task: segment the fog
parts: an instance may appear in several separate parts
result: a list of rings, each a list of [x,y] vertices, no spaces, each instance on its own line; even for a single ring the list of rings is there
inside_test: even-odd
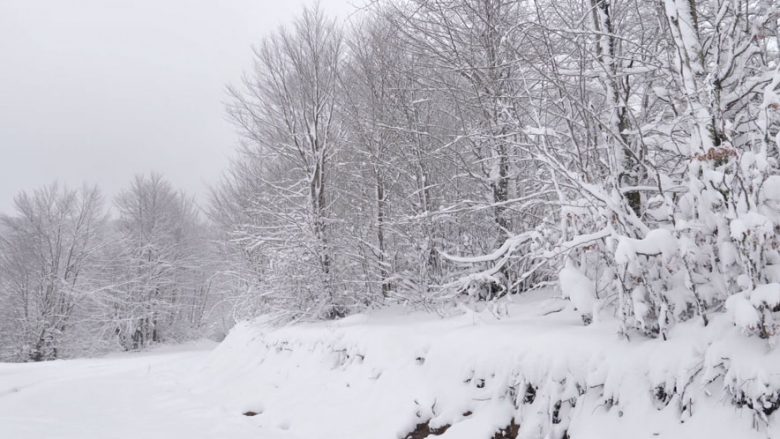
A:
[[[86,182],[98,184],[109,198],[126,185],[134,174],[154,171],[163,173],[173,184],[203,199],[209,185],[217,180],[238,140],[224,112],[225,84],[236,83],[251,64],[251,45],[258,42],[263,35],[293,18],[304,2],[260,0],[207,1],[203,0],[77,0],[2,0],[0,6],[0,212],[10,211],[14,194],[40,186],[56,180],[74,187]],[[320,3],[327,12],[345,17],[352,9],[347,0],[327,0]]]

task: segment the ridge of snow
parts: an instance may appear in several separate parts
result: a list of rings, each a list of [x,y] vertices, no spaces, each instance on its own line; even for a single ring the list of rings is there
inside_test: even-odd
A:
[[[617,263],[623,265],[631,261],[635,260],[638,254],[652,256],[661,255],[667,260],[671,258],[678,250],[678,242],[671,231],[664,229],[655,229],[648,232],[645,238],[641,239],[636,239],[625,237],[620,237],[618,245],[615,251],[615,259]]]
[[[431,314],[385,310],[339,321],[301,324],[278,328],[259,323],[240,324],[214,352],[199,381],[202,391],[217,393],[228,411],[259,410],[264,413],[250,419],[260,425],[282,425],[293,437],[356,439],[396,439],[405,435],[419,423],[430,421],[430,427],[452,426],[439,437],[443,439],[487,438],[514,420],[520,427],[520,438],[560,438],[566,432],[575,439],[618,437],[755,438],[780,437],[776,414],[765,415],[780,387],[780,352],[755,337],[745,338],[725,314],[714,314],[707,328],[692,320],[671,327],[668,341],[638,337],[629,341],[615,336],[618,322],[606,318],[584,328],[578,314],[547,293],[505,302],[509,317],[498,319],[487,311],[474,311],[444,318]]]

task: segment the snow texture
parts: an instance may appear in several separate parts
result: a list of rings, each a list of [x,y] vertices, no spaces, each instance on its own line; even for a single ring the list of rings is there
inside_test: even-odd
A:
[[[519,438],[557,438],[596,439],[625,437],[707,439],[780,437],[776,413],[780,383],[780,354],[757,337],[745,337],[725,314],[716,315],[706,328],[690,320],[672,327],[669,340],[639,338],[629,341],[615,335],[617,322],[606,318],[582,327],[580,313],[552,293],[542,291],[504,302],[508,317],[498,319],[492,312],[468,310],[446,317],[398,308],[356,315],[341,320],[274,328],[261,321],[239,324],[211,354],[208,345],[193,345],[138,354],[121,354],[97,359],[67,360],[30,364],[0,364],[0,437],[17,439],[160,438],[399,439],[424,422],[444,439],[488,438],[513,423],[519,427]],[[754,304],[780,304],[780,285],[773,284],[735,295],[727,305],[739,325],[754,323]],[[580,272],[568,265],[562,277],[585,283]]]
[[[273,439],[290,437],[274,428],[260,429],[241,414],[226,411],[220,402],[211,398],[208,393],[193,393],[193,386],[203,375],[195,374],[207,358],[213,343],[207,343],[157,350],[145,353],[123,354],[94,359],[62,360],[40,363],[9,364],[0,362],[0,439],[226,439]]]
[[[263,412],[250,421],[262,427],[283,428],[297,438],[401,438],[420,423],[428,422],[431,428],[450,426],[440,437],[444,439],[488,438],[514,420],[520,427],[519,438],[592,438],[644,437],[727,438],[764,438],[780,436],[773,409],[780,386],[780,354],[757,338],[746,338],[723,314],[715,316],[708,327],[689,321],[672,327],[670,340],[640,339],[629,341],[615,336],[616,321],[604,321],[583,327],[578,314],[549,294],[537,293],[537,297],[506,303],[510,318],[498,319],[488,312],[469,312],[445,318],[393,309],[326,323],[304,324],[274,329],[260,322],[238,326],[212,355],[201,382],[203,392],[214,393],[232,414],[248,410]],[[575,280],[580,276],[570,267],[563,272]],[[773,301],[776,293],[767,293]]]
[[[594,282],[574,266],[571,260],[567,260],[565,265],[559,274],[559,281],[563,297],[570,299],[577,310],[584,315],[592,315],[596,300],[596,288]]]

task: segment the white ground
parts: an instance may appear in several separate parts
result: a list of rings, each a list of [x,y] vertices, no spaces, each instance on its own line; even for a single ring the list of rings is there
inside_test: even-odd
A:
[[[239,413],[226,411],[205,392],[193,393],[188,383],[193,375],[204,364],[213,344],[199,344],[173,349],[169,348],[147,353],[117,355],[97,359],[71,360],[32,364],[0,364],[0,438],[7,439],[205,439],[234,438],[272,439],[290,437],[290,433],[264,430]]]
[[[422,422],[434,427],[452,426],[437,439],[487,439],[514,419],[520,427],[518,439],[561,439],[566,431],[572,439],[775,439],[780,438],[780,411],[762,417],[759,407],[772,407],[780,389],[780,335],[768,341],[745,335],[724,313],[713,315],[707,328],[695,320],[678,324],[670,332],[669,340],[650,340],[633,333],[631,342],[617,336],[617,322],[604,312],[594,314],[595,322],[586,328],[569,303],[542,293],[511,300],[490,311],[450,310],[447,316],[392,308],[337,321],[273,328],[259,322],[239,324],[219,347],[203,344],[91,359],[32,364],[0,364],[0,439],[400,439]],[[241,413],[252,410],[258,414],[249,418]]]

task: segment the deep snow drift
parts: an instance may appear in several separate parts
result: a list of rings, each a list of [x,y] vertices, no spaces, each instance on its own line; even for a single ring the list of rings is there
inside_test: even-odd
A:
[[[583,326],[581,316],[564,300],[534,293],[481,312],[457,309],[448,317],[393,308],[330,322],[303,324],[274,329],[260,322],[240,324],[212,353],[208,345],[87,359],[31,364],[0,364],[0,438],[27,439],[224,438],[401,439],[421,425],[442,439],[539,438],[603,439],[618,438],[754,439],[778,438],[777,390],[780,386],[780,354],[758,337],[746,337],[725,313],[715,316],[707,329],[693,321],[674,326],[667,341],[636,336],[629,341],[616,335],[617,323],[598,315],[591,326]]]
[[[668,341],[635,336],[629,341],[616,335],[616,322],[598,322],[586,327],[568,302],[536,293],[486,312],[465,311],[451,317],[388,310],[326,323],[302,324],[274,330],[260,323],[239,325],[216,350],[203,372],[211,382],[200,390],[212,393],[232,412],[255,412],[250,421],[261,427],[283,429],[297,437],[331,439],[399,439],[423,423],[443,439],[485,439],[519,426],[519,438],[639,438],[757,438],[780,437],[774,408],[780,381],[780,354],[763,340],[745,337],[724,314],[714,316],[707,328],[693,321],[673,327]]]

